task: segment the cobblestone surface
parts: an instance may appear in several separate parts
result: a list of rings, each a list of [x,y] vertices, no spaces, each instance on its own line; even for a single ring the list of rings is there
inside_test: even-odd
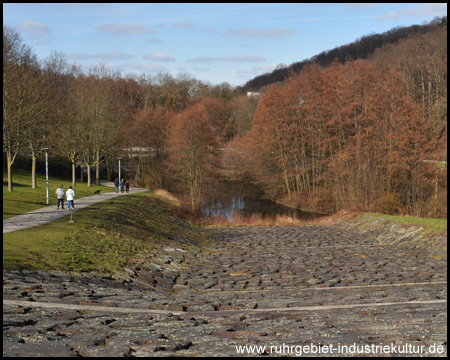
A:
[[[3,356],[247,356],[252,355],[297,356],[302,346],[315,345],[317,350],[332,346],[325,355],[352,355],[339,353],[343,346],[367,346],[365,355],[378,355],[372,346],[390,345],[389,356],[406,355],[397,353],[406,349],[408,356],[434,355],[445,356],[447,352],[446,259],[432,256],[414,243],[381,242],[353,227],[347,229],[341,227],[323,226],[226,227],[206,230],[212,239],[208,249],[196,254],[189,247],[163,248],[156,254],[143,254],[121,273],[109,277],[91,273],[71,274],[54,272],[48,273],[33,271],[3,272]],[[261,346],[253,353],[238,353],[237,346]]]

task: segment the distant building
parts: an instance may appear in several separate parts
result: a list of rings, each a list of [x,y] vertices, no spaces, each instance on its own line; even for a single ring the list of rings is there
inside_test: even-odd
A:
[[[137,147],[124,148],[123,151],[127,154],[129,158],[134,158],[139,156],[144,157],[152,157],[155,151],[155,149],[150,147],[141,147],[135,146]]]
[[[259,92],[247,92],[247,97],[256,97],[261,96],[261,93]]]

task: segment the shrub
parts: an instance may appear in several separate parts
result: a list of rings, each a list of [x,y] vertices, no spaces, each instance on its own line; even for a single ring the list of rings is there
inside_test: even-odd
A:
[[[436,200],[434,196],[427,201],[424,208],[424,215],[425,217],[434,218],[447,218],[447,193],[445,190],[445,193],[438,194],[441,196],[437,198]]]
[[[391,192],[384,192],[374,203],[374,211],[379,212],[385,214],[393,215],[400,214],[404,211],[404,207],[402,203],[397,195]]]

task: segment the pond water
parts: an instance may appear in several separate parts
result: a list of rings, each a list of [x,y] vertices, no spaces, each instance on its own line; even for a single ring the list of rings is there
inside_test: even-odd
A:
[[[277,215],[288,216],[294,218],[307,220],[322,216],[321,214],[303,211],[284,206],[269,200],[265,199],[264,194],[254,186],[248,184],[244,184],[231,182],[222,182],[212,199],[204,205],[202,212],[203,216],[207,218],[216,217],[221,217],[232,223],[239,219],[245,219],[254,216],[265,218],[275,219]]]

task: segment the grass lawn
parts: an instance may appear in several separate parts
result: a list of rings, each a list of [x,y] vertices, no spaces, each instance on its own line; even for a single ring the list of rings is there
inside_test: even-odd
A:
[[[66,216],[47,224],[3,235],[3,269],[8,270],[28,269],[49,271],[53,270],[68,271],[90,270],[112,272],[123,268],[134,255],[147,251],[154,252],[159,245],[178,247],[188,244],[193,245],[202,243],[205,239],[200,232],[175,216],[168,208],[168,204],[149,192],[118,197],[80,210],[74,213],[74,223],[69,223]]]
[[[147,251],[153,252],[156,246],[163,244],[170,246],[182,246],[180,239],[186,239],[192,245],[202,242],[204,238],[199,232],[173,214],[169,209],[170,203],[149,192],[119,197],[78,210],[73,216],[75,222],[69,222],[66,216],[44,225],[9,233],[3,235],[3,270],[17,270],[24,269],[49,271],[53,270],[68,271],[90,270],[112,272],[123,268],[134,255]],[[46,182],[45,175],[37,174],[38,188],[31,189],[31,173],[15,170],[13,174],[13,192],[7,192],[7,173],[3,173],[3,219],[4,219],[46,206]],[[49,177],[49,206],[57,206],[55,191],[62,183],[66,191],[71,184],[71,180],[54,177]],[[93,195],[98,188],[103,192],[114,192],[115,188],[95,185],[88,187],[86,183],[77,183],[75,188],[76,198]]]
[[[45,174],[36,174],[37,182],[37,188],[31,189],[31,171],[13,170],[13,192],[8,192],[7,172],[3,172],[3,220],[43,207],[47,206],[46,201],[46,179]],[[66,179],[54,177],[49,177],[49,206],[56,206],[57,202],[55,191],[62,183],[65,191],[72,185],[71,179]],[[77,199],[87,196],[93,195],[95,191],[100,189],[103,192],[111,192],[116,190],[110,187],[100,186],[94,185],[88,188],[87,183],[77,183],[74,189]]]
[[[113,272],[123,268],[132,257],[145,251],[154,252],[159,246],[184,247],[187,243],[191,247],[198,246],[198,250],[206,244],[207,238],[195,227],[175,216],[169,209],[173,205],[150,192],[122,196],[81,209],[74,213],[75,222],[71,223],[64,217],[44,225],[3,235],[3,270],[17,270],[24,269],[49,271],[53,270],[66,271],[100,271]],[[46,195],[45,176],[37,175],[38,189],[31,189],[31,174],[23,172],[14,171],[14,192],[8,192],[5,172],[3,190],[3,219],[46,206]],[[399,223],[422,226],[427,233],[447,232],[447,220],[371,214],[371,216],[394,220]],[[98,188],[105,192],[113,192],[114,188],[99,186],[87,187],[86,183],[78,183],[75,189],[76,198],[92,195]],[[71,185],[70,181],[53,177],[49,181],[49,190],[50,206],[56,206],[55,189],[63,183],[65,190]]]
[[[375,213],[371,213],[370,215],[376,217],[389,220],[393,220],[400,224],[422,226],[425,232],[426,233],[447,233],[447,219],[422,218],[416,217],[411,217],[387,215]]]

